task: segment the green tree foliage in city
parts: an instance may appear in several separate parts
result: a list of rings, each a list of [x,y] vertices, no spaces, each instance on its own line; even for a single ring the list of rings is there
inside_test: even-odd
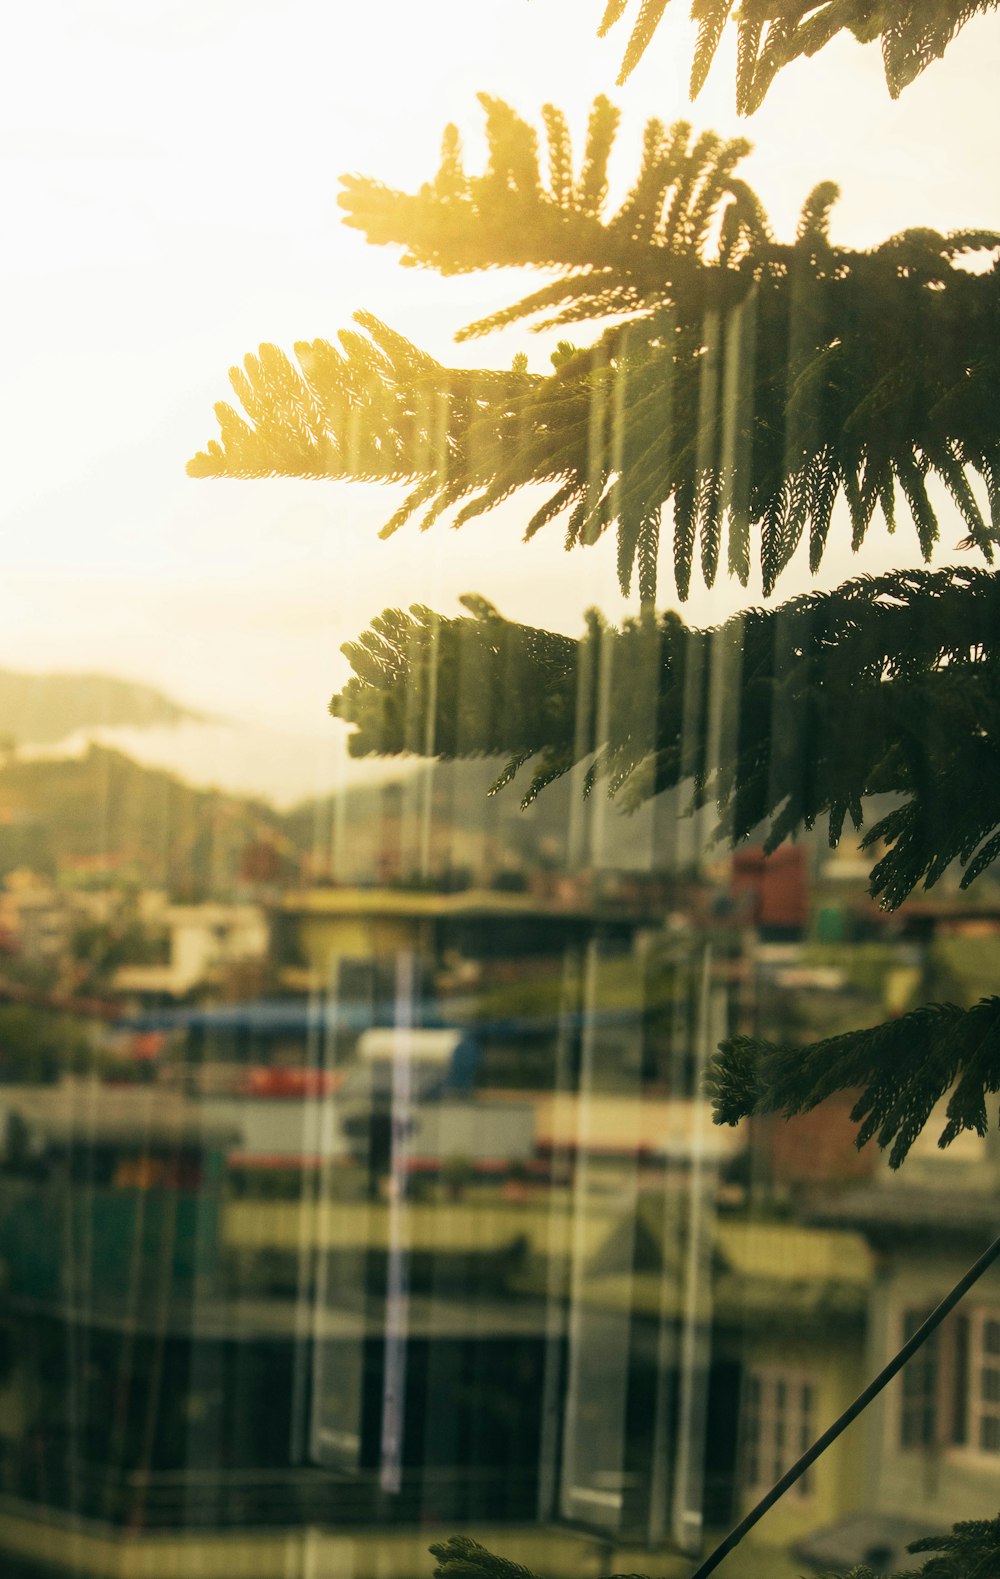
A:
[[[469,615],[451,620],[424,608],[385,611],[360,640],[344,648],[356,672],[331,707],[354,727],[353,754],[506,757],[494,793],[529,767],[525,806],[553,780],[585,763],[584,794],[600,782],[629,810],[665,790],[690,785],[690,807],[716,806],[719,836],[735,844],[763,835],[767,850],[825,820],[834,846],[847,826],[861,832],[873,797],[892,796],[892,806],[863,832],[862,848],[882,851],[872,869],[870,891],[887,908],[896,908],[920,883],[929,888],[956,862],[965,888],[1000,855],[1000,652],[1000,583],[993,573],[973,570],[905,571],[852,581],[831,593],[805,595],[773,610],[751,609],[713,630],[690,629],[676,614],[642,615],[616,631],[593,613],[581,640],[505,620],[485,599],[466,598]],[[1000,1000],[990,998],[965,1011],[952,1005],[930,1005],[883,1026],[855,1031],[802,1048],[743,1037],[723,1042],[710,1077],[719,1123],[766,1111],[802,1112],[839,1090],[858,1090],[859,1145],[875,1137],[897,1167],[940,1099],[952,1091],[942,1145],[966,1129],[986,1133],[986,1095],[1000,1090]]]
[[[938,539],[938,513],[927,484],[935,478],[962,513],[970,543],[990,559],[1000,523],[1000,423],[993,394],[1000,376],[1000,270],[990,264],[1000,240],[993,232],[908,230],[867,253],[834,246],[828,230],[837,188],[824,182],[805,201],[795,242],[777,244],[757,196],[735,172],[749,145],[650,121],[637,180],[613,216],[602,218],[617,112],[598,99],[578,174],[560,112],[546,109],[547,175],[534,129],[500,101],[484,97],[490,157],[483,175],[467,175],[454,129],[446,133],[442,165],[433,181],[411,195],[351,176],[340,202],[371,242],[401,245],[406,261],[450,274],[508,265],[557,269],[558,279],[463,332],[478,335],[521,319],[551,330],[589,321],[605,327],[585,349],[561,342],[549,374],[530,373],[520,357],[511,371],[449,369],[365,313],[335,346],[322,340],[296,345],[296,362],[271,345],[230,373],[244,412],[219,404],[220,436],[188,464],[194,476],[355,478],[410,485],[384,536],[414,517],[424,529],[446,513],[457,526],[531,486],[526,538],[561,519],[569,546],[590,544],[615,527],[621,588],[655,598],[660,529],[669,522],[676,592],[686,598],[696,555],[706,584],[713,584],[723,553],[729,573],[748,583],[757,540],[765,595],[770,593],[805,533],[813,570],[822,560],[836,500],[847,499],[854,548],[861,546],[877,509],[894,529],[898,497],[904,499],[925,559]],[[979,476],[988,506],[985,516],[971,482]]]
[[[73,963],[75,978],[74,989],[77,994],[96,994],[112,991],[116,972],[126,964],[162,964],[166,945],[165,937],[151,936],[133,911],[127,910],[110,920],[85,920],[76,926],[69,941],[69,955]]]
[[[739,113],[750,114],[760,107],[778,71],[798,58],[813,56],[840,33],[848,33],[861,43],[881,42],[887,86],[894,99],[934,60],[940,58],[961,27],[973,17],[994,9],[995,0],[839,0],[692,0],[690,16],[697,25],[697,39],[690,76],[690,93],[694,99],[702,88],[728,22],[732,21],[737,32],[736,100]],[[624,82],[642,58],[666,12],[667,0],[607,0],[599,31],[603,36],[630,11],[634,19],[618,80]]]
[[[506,620],[486,600],[467,596],[465,617],[447,618],[423,608],[385,611],[360,639],[344,648],[356,672],[331,709],[356,727],[349,746],[353,755],[507,756],[494,792],[531,762],[535,770],[522,799],[528,805],[545,785],[586,761],[585,793],[602,781],[626,809],[690,781],[693,806],[717,805],[720,834],[737,844],[764,829],[767,850],[827,818],[831,845],[837,845],[846,824],[862,831],[868,798],[891,794],[897,802],[864,833],[863,847],[887,846],[872,870],[871,892],[893,909],[921,882],[929,888],[956,861],[967,887],[1000,853],[1000,583],[989,571],[903,571],[852,580],[833,592],[803,595],[773,609],[749,609],[715,629],[695,630],[673,613],[639,615],[617,631],[593,612],[581,640]]]
[[[68,1015],[24,1004],[4,1003],[0,1005],[0,1079],[7,1082],[30,1084],[49,1084],[68,1074],[82,1073],[94,1068],[97,1061],[93,1040],[83,1023]]]
[[[859,1147],[874,1137],[882,1148],[889,1148],[889,1164],[898,1168],[939,1102],[947,1096],[946,1123],[938,1142],[945,1147],[967,1129],[984,1136],[990,1127],[986,1096],[1000,1091],[1000,996],[984,999],[967,1011],[952,1004],[929,1004],[873,1028],[853,1031],[804,1046],[770,1043],[757,1038],[737,1037],[723,1042],[708,1075],[717,1122],[734,1124],[750,1114],[778,1111],[788,1116],[815,1108],[836,1090],[861,1091],[851,1116],[860,1126],[857,1137]]]

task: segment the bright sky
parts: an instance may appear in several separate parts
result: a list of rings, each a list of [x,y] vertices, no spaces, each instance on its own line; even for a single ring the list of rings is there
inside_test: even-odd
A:
[[[5,25],[8,66],[0,113],[0,176],[4,217],[3,278],[4,577],[0,581],[0,663],[16,668],[98,668],[155,682],[190,704],[295,729],[326,729],[325,704],[345,672],[337,649],[385,605],[423,601],[450,612],[459,592],[480,590],[513,616],[576,631],[588,604],[619,612],[609,544],[565,556],[558,527],[521,548],[522,511],[380,543],[375,532],[391,506],[386,494],[309,482],[211,483],[188,480],[183,465],[215,432],[212,402],[228,395],[227,368],[260,342],[331,336],[358,307],[368,308],[440,356],[510,365],[513,340],[450,348],[452,329],[516,295],[518,281],[502,274],[454,281],[405,270],[338,222],[337,175],[356,170],[410,188],[432,174],[445,121],[461,124],[471,160],[480,145],[477,89],[503,95],[532,119],[547,99],[564,106],[579,129],[593,95],[606,90],[625,110],[619,166],[624,180],[634,169],[643,120],[652,113],[751,137],[757,150],[744,168],[785,236],[807,191],[823,177],[842,183],[836,238],[864,246],[908,225],[1000,225],[993,143],[1000,21],[978,20],[897,105],[887,99],[878,51],[843,42],[779,77],[762,112],[746,125],[732,113],[732,54],[721,57],[696,108],[685,101],[690,42],[681,1],[626,90],[612,87],[626,33],[595,39],[602,0],[391,0],[361,6],[333,0],[36,0],[15,8]],[[695,618],[721,618],[739,596],[726,585],[690,606]],[[831,584],[860,565],[841,552],[824,574]],[[865,566],[891,562],[886,543],[876,542]],[[909,533],[895,552],[915,556]]]

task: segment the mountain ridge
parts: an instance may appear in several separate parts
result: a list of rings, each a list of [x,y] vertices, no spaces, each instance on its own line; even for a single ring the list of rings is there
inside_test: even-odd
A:
[[[158,687],[97,672],[46,671],[28,672],[0,666],[0,739],[8,746],[51,746],[80,730],[91,728],[140,727],[207,721],[209,716],[176,702]]]

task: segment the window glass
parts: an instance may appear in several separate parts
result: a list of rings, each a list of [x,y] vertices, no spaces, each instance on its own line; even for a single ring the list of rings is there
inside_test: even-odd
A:
[[[984,1451],[990,1453],[1000,1452],[1000,1363],[997,1358],[1000,1347],[1000,1323],[992,1310],[979,1310],[973,1315],[972,1334],[972,1361],[974,1370],[973,1407],[978,1423],[978,1445]]]
[[[904,1448],[933,1446],[937,1438],[939,1401],[942,1383],[942,1369],[940,1361],[941,1335],[936,1333],[906,1367],[901,1378],[901,1413],[900,1446]],[[903,1339],[910,1339],[932,1312],[928,1310],[906,1312]]]
[[[810,1446],[817,1432],[813,1411],[813,1384],[794,1373],[750,1372],[746,1386],[744,1406],[744,1451],[743,1484],[746,1491],[762,1495],[790,1468],[793,1461]],[[813,1489],[813,1471],[807,1471],[789,1491],[794,1500],[808,1497]]]
[[[503,4],[346,7],[312,0],[38,0],[11,19],[4,105],[4,573],[0,580],[0,1569],[13,1578],[416,1579],[483,1544],[534,1574],[689,1573],[846,1408],[985,1249],[996,1231],[1000,944],[999,582],[1000,194],[992,160],[1000,23],[987,0],[882,8],[711,3]],[[994,1514],[1000,1453],[1000,1272],[992,1266],[882,1396],[801,1476],[725,1562],[729,1575],[903,1570],[909,1541]]]

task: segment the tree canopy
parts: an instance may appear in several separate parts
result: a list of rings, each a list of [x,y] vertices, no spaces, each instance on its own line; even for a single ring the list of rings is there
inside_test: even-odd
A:
[[[675,614],[641,615],[617,631],[593,612],[580,640],[506,620],[485,599],[468,597],[468,615],[450,619],[422,607],[385,611],[347,652],[355,672],[331,709],[354,726],[353,754],[505,758],[494,793],[528,770],[522,805],[575,766],[585,766],[584,793],[601,783],[628,810],[669,788],[689,787],[691,808],[715,804],[719,835],[734,845],[758,836],[769,850],[825,819],[832,846],[847,826],[863,833],[862,848],[881,852],[872,867],[870,891],[889,910],[958,863],[966,888],[1000,856],[1000,650],[1000,582],[986,570],[904,571],[850,582],[831,593],[806,595],[772,610],[752,608],[713,630],[692,630]],[[731,1124],[753,1112],[803,1112],[838,1090],[857,1090],[858,1144],[875,1137],[897,1167],[941,1098],[952,1091],[942,1145],[965,1129],[986,1133],[986,1095],[1000,1090],[1000,999],[989,998],[969,1010],[931,1004],[878,1028],[859,1030],[803,1047],[744,1037],[723,1041],[710,1075],[717,1121]],[[873,821],[869,808],[878,797],[892,798]]]
[[[452,273],[523,264],[558,271],[542,288],[462,332],[476,336],[521,320],[556,331],[590,323],[590,344],[559,343],[549,372],[448,369],[367,314],[338,339],[297,345],[295,362],[271,345],[230,374],[244,414],[219,405],[220,436],[189,464],[194,476],[323,476],[410,484],[384,534],[416,517],[424,529],[449,511],[456,526],[523,490],[532,496],[527,538],[561,516],[569,549],[616,529],[621,588],[637,580],[641,612],[617,631],[592,611],[580,640],[506,620],[485,598],[466,598],[467,616],[388,609],[346,650],[355,672],[332,710],[354,726],[352,753],[500,757],[495,792],[530,770],[524,803],[579,764],[586,794],[601,782],[626,810],[665,790],[689,786],[691,808],[715,804],[719,834],[734,843],[763,834],[768,850],[825,819],[833,845],[850,825],[873,855],[871,892],[889,909],[957,863],[967,886],[1000,855],[998,583],[987,570],[901,571],[742,614],[714,630],[693,630],[674,612],[655,613],[661,528],[670,525],[675,589],[686,597],[696,555],[709,586],[722,561],[746,585],[756,542],[766,595],[806,534],[812,569],[820,567],[838,495],[846,499],[855,550],[879,508],[892,529],[901,493],[925,559],[939,539],[932,477],[966,522],[965,543],[991,561],[1000,529],[1000,425],[992,395],[1000,368],[1000,237],[991,231],[909,231],[866,253],[834,246],[828,227],[837,188],[824,182],[806,199],[795,240],[776,243],[759,199],[736,172],[748,144],[650,122],[636,182],[613,214],[604,213],[617,112],[599,98],[577,168],[562,115],[544,109],[545,174],[538,134],[503,102],[484,96],[489,157],[482,175],[466,173],[456,131],[447,130],[438,175],[412,195],[355,176],[345,180],[341,206],[371,242],[404,248],[404,262]],[[875,1135],[897,1165],[941,1096],[955,1087],[944,1138],[986,1125],[986,1096],[1000,1088],[1000,1015],[992,998],[968,1010],[935,1004],[894,1024],[796,1048],[743,1038],[723,1043],[711,1077],[720,1122],[763,1111],[798,1112],[842,1088],[858,1089],[859,1140]]]
[[[1000,585],[989,571],[912,571],[856,579],[829,593],[804,595],[774,609],[748,609],[716,629],[694,630],[673,613],[640,615],[616,631],[594,611],[580,640],[506,620],[485,599],[469,596],[467,616],[449,619],[422,607],[385,611],[359,640],[345,647],[356,673],[332,704],[333,713],[356,726],[349,746],[354,756],[414,753],[441,758],[507,756],[495,792],[530,762],[534,769],[522,804],[578,763],[587,763],[585,793],[602,781],[625,808],[689,782],[692,807],[715,803],[720,815],[718,833],[736,844],[762,832],[767,850],[825,818],[833,846],[847,825],[863,830],[866,800],[893,796],[893,807],[864,831],[863,848],[886,846],[872,870],[871,894],[893,909],[920,883],[929,888],[957,861],[966,887],[1000,855],[1000,677]]]
[[[892,5],[876,0],[743,0],[692,0],[690,14],[698,29],[690,79],[691,98],[696,97],[704,83],[728,23],[733,23],[737,34],[736,101],[739,113],[750,114],[760,107],[779,70],[799,58],[813,56],[839,34],[848,33],[862,45],[880,41],[888,90],[894,99],[933,61],[941,57],[959,30],[974,16],[993,10],[997,0],[893,0]],[[607,0],[599,31],[603,36],[630,12],[634,18],[618,79],[622,84],[639,63],[665,15],[668,0]]]
[[[757,556],[767,596],[806,534],[812,570],[821,564],[838,496],[849,506],[853,547],[861,546],[877,509],[894,530],[901,496],[926,560],[939,538],[938,506],[927,483],[934,478],[958,508],[972,545],[990,561],[1000,524],[1000,424],[992,394],[1000,374],[1000,236],[990,231],[908,230],[868,252],[837,247],[828,230],[837,187],[823,182],[806,198],[795,241],[776,243],[758,197],[735,172],[749,145],[650,121],[636,182],[614,213],[603,218],[617,113],[605,99],[595,104],[583,158],[576,173],[563,116],[545,109],[546,175],[535,130],[501,102],[484,96],[490,157],[483,175],[466,174],[455,129],[448,129],[439,173],[415,195],[392,191],[373,181],[347,177],[340,202],[370,242],[402,246],[405,260],[446,274],[515,265],[559,270],[558,279],[462,332],[475,336],[522,319],[551,330],[592,322],[599,332],[584,348],[561,341],[548,374],[530,373],[522,356],[510,371],[447,368],[366,313],[337,339],[298,344],[295,360],[266,345],[229,375],[244,412],[219,404],[220,436],[188,464],[192,476],[300,476],[405,482],[410,490],[383,530],[388,535],[414,517],[424,529],[448,512],[457,526],[525,489],[532,490],[525,538],[561,519],[569,546],[585,546],[615,528],[621,587],[655,599],[661,530],[669,525],[675,588],[686,599],[696,555],[707,586],[721,563],[746,586]]]

